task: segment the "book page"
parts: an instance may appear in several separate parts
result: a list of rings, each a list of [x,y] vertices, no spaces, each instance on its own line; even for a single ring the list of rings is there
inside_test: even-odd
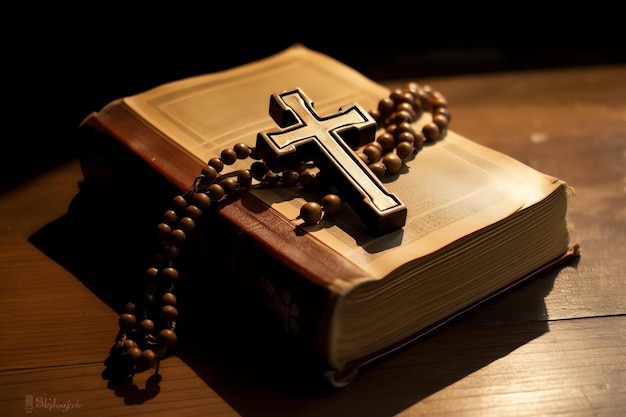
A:
[[[406,163],[405,171],[384,185],[409,208],[405,228],[377,237],[369,235],[357,216],[347,207],[339,216],[323,220],[317,225],[305,226],[306,230],[319,241],[351,260],[374,278],[382,278],[400,265],[429,253],[538,201],[557,187],[556,181],[506,156],[479,145],[449,130],[443,139],[425,147]],[[196,158],[204,162],[237,143],[256,144],[256,133],[277,127],[269,115],[270,95],[298,87],[314,101],[316,111],[321,115],[333,113],[343,107],[357,103],[367,110],[375,108],[379,100],[389,95],[388,90],[338,61],[300,46],[295,46],[272,57],[234,69],[173,82],[124,100],[127,105]],[[300,207],[311,198],[296,188],[252,191],[299,227],[303,223],[298,218]],[[226,168],[232,171],[251,166],[248,159]]]

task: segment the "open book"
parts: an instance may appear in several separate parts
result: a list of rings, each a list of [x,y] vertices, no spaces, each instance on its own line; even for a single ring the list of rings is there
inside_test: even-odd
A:
[[[258,294],[259,301],[298,338],[311,346],[324,364],[327,380],[334,386],[342,386],[352,380],[360,368],[413,341],[469,309],[572,256],[566,219],[568,187],[564,181],[537,171],[509,157],[478,144],[448,129],[442,138],[405,161],[403,170],[383,186],[406,206],[406,219],[402,227],[373,235],[349,204],[336,217],[323,217],[318,224],[303,224],[299,209],[314,196],[301,187],[252,187],[249,192],[220,202],[212,227],[219,231],[222,253],[207,256],[227,256],[233,277]],[[298,87],[312,99],[318,115],[332,114],[357,102],[364,109],[374,109],[390,91],[336,60],[300,45],[295,45],[280,53],[233,69],[175,81],[133,96],[117,99],[86,118],[81,126],[121,145],[145,161],[156,172],[181,191],[187,190],[209,160],[220,155],[221,150],[242,142],[254,146],[258,133],[277,128],[269,112],[270,96]],[[84,153],[85,180],[97,180],[93,164],[93,154]],[[430,114],[425,112],[416,125],[427,123]],[[239,169],[237,162],[226,171]]]

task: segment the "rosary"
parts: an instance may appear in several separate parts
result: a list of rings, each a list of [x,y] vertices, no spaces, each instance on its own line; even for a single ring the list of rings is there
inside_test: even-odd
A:
[[[134,374],[154,368],[158,374],[160,361],[171,354],[177,342],[176,327],[178,315],[175,287],[180,275],[173,262],[178,259],[180,250],[192,232],[198,228],[203,215],[218,201],[256,187],[301,187],[306,189],[316,184],[315,166],[305,160],[289,160],[293,154],[277,154],[271,145],[278,142],[290,144],[285,131],[260,133],[254,148],[242,143],[223,151],[204,166],[188,191],[173,198],[156,229],[156,247],[144,276],[145,290],[135,302],[128,303],[119,318],[119,331],[105,364],[115,377],[132,379]],[[380,100],[376,108],[363,115],[358,115],[373,134],[365,137],[369,142],[354,145],[353,154],[358,161],[345,158],[335,162],[335,169],[341,170],[345,164],[365,165],[363,182],[373,184],[364,191],[375,196],[376,204],[359,209],[365,212],[365,224],[379,233],[390,227],[403,227],[407,210],[381,187],[377,187],[378,179],[399,173],[406,159],[420,151],[425,143],[431,143],[442,137],[448,126],[450,118],[447,101],[443,95],[428,86],[412,82],[391,92],[389,96]],[[325,216],[337,215],[344,203],[337,193],[324,195],[320,202],[307,202],[301,206],[299,219],[305,224],[316,224]],[[270,114],[279,125],[292,125],[298,118],[284,103],[289,100],[299,100],[306,107],[308,98],[298,89],[281,95],[274,94],[270,103]],[[222,174],[224,167],[248,158],[255,160],[249,168],[229,174]],[[420,129],[415,129],[413,125],[425,111],[431,113],[431,119]],[[348,118],[357,113],[348,110],[341,116]],[[358,200],[348,204],[358,204]]]

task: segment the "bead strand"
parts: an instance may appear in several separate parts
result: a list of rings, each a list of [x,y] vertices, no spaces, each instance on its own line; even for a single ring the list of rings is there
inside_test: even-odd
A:
[[[197,228],[203,216],[214,204],[231,195],[248,190],[255,184],[262,188],[289,187],[312,187],[318,182],[311,165],[303,162],[292,168],[276,174],[255,154],[255,149],[241,143],[230,149],[224,149],[218,157],[210,159],[194,182],[190,190],[172,199],[170,208],[163,213],[161,222],[156,227],[157,242],[148,267],[144,275],[145,289],[137,304],[128,302],[118,321],[120,331],[105,363],[117,376],[130,377],[135,373],[154,367],[158,370],[160,360],[169,355],[177,343],[176,326],[178,315],[175,289],[179,274],[173,263],[179,258],[180,248]],[[377,176],[392,175],[399,172],[405,160],[419,151],[424,143],[437,141],[448,127],[450,115],[445,97],[428,86],[421,86],[416,83],[409,83],[403,88],[393,90],[389,96],[380,100],[377,107],[369,112],[382,132],[370,143],[362,147],[357,154]],[[299,217],[307,224],[317,224],[324,215],[334,215],[341,211],[342,201],[337,194],[328,194],[319,202],[306,202],[301,208]],[[250,167],[227,175],[221,174],[225,167],[248,158],[255,160]],[[413,126],[425,111],[431,113],[431,120],[416,131]]]

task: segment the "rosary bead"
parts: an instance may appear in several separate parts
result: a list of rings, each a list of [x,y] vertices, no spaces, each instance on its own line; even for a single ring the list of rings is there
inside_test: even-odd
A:
[[[163,248],[162,253],[164,258],[170,260],[174,260],[178,259],[180,250],[178,246],[172,245],[168,245]]]
[[[142,297],[142,301],[144,306],[149,308],[155,305],[156,303],[156,299],[154,295],[150,292],[145,292]]]
[[[159,332],[157,339],[158,338],[159,343],[169,349],[175,346],[175,345],[177,341],[177,336],[175,332],[169,329],[164,329]]]
[[[134,314],[135,310],[135,304],[131,302],[130,302],[125,305],[125,312],[130,314]]]
[[[438,126],[440,131],[442,131],[446,129],[448,124],[448,120],[446,116],[442,114],[435,114],[432,119],[433,123],[434,123]]]
[[[280,177],[270,170],[268,170],[265,174],[261,182],[263,186],[269,188],[273,188],[277,186],[280,181]]]
[[[146,331],[148,331],[149,332],[154,330],[155,326],[153,321],[149,319],[145,319],[140,322],[140,327]]]
[[[402,166],[402,159],[395,153],[387,153],[383,158],[382,163],[384,164],[387,174],[394,174],[398,172]]]
[[[130,339],[124,339],[122,343],[122,345],[127,352],[130,348],[136,347],[138,346],[136,342],[134,340]]]
[[[161,223],[157,225],[157,238],[160,239],[164,239],[169,235],[171,231],[171,226],[166,223]]]
[[[216,176],[217,178],[217,173],[219,173],[223,171],[224,165],[223,161],[219,158],[215,157],[217,158],[214,158],[210,159],[207,165],[211,167],[215,170],[216,174],[215,175],[211,181],[215,180]],[[202,172],[204,175],[204,170]]]
[[[416,149],[411,143],[407,142],[402,142],[398,144],[396,148],[396,152],[399,158],[404,159],[408,157],[414,153]]]
[[[183,230],[179,229],[174,229],[169,235],[169,242],[173,245],[182,245],[186,240],[186,234]]]
[[[437,91],[432,91],[428,98],[430,104],[433,109],[441,107],[447,107],[448,105],[446,98],[439,92]]]
[[[378,178],[382,178],[384,175],[386,171],[385,165],[380,160],[369,165],[369,167],[372,171]]]
[[[232,149],[225,149],[221,152],[220,156],[221,160],[227,165],[232,165],[237,160],[237,156],[236,152]]]
[[[328,194],[322,198],[322,207],[326,215],[334,215],[341,211],[342,206],[342,202],[339,196],[335,194]]]
[[[181,195],[176,195],[172,200],[172,207],[175,211],[183,209],[187,204],[187,202],[185,198]]]
[[[120,329],[124,330],[128,330],[133,328],[136,326],[137,322],[136,317],[132,314],[128,313],[124,313],[120,315],[119,320],[119,325]]]
[[[132,348],[127,349],[127,354],[134,362],[138,361],[142,354],[142,352],[140,348],[136,346],[130,347]]]
[[[174,210],[170,209],[168,211],[167,209],[163,215],[163,221],[168,224],[171,225],[176,223],[178,219],[178,216]]]
[[[178,317],[178,313],[177,309],[173,306],[169,305],[166,305],[162,307],[161,312],[161,317],[165,320],[173,320],[177,318]]]
[[[235,177],[227,177],[220,181],[220,185],[223,189],[225,194],[231,194],[236,190],[238,183],[237,178]]]
[[[210,197],[205,193],[201,192],[193,195],[192,199],[192,203],[202,211],[206,211],[210,208],[212,203]]]
[[[286,187],[292,187],[298,184],[298,182],[300,178],[300,174],[295,170],[288,170],[284,172],[283,173],[282,178],[283,186]]]
[[[438,107],[433,113],[434,116],[441,114],[445,116],[446,116],[448,123],[449,123],[451,116],[451,114],[448,108],[449,107]]]
[[[152,349],[145,349],[145,350],[141,352],[141,357],[139,358],[141,366],[146,368],[150,368],[155,365],[156,361],[156,355]]]
[[[166,280],[170,282],[173,282],[178,280],[179,276],[178,271],[174,268],[170,267],[166,267],[161,270],[160,275]]]
[[[268,169],[267,165],[263,162],[261,161],[257,161],[251,164],[250,170],[253,178],[260,181],[264,176],[268,170]]]
[[[225,194],[224,190],[222,186],[218,184],[212,184],[212,185],[208,187],[207,192],[212,201],[217,201],[221,200],[224,196]]]
[[[398,110],[400,111],[395,111],[390,117],[390,121],[395,124],[398,124],[402,122],[409,122],[413,121],[413,117],[412,117],[411,113],[405,110]]]
[[[195,221],[199,220],[202,216],[202,211],[198,206],[191,204],[186,207],[184,211],[184,215],[191,218]]]
[[[247,170],[240,170],[237,175],[237,181],[240,187],[246,190],[250,189],[252,185],[252,175],[250,171],[250,170],[245,169]]]
[[[382,125],[383,123],[383,119],[384,119],[379,109],[377,108],[375,109],[373,109],[368,112],[371,117],[375,120],[378,126]]]
[[[238,159],[246,159],[251,153],[251,149],[246,144],[242,143],[238,143],[233,148]]]
[[[389,117],[394,110],[395,109],[395,105],[394,101],[391,97],[387,97],[380,100],[378,105],[378,109],[380,112],[383,118],[385,118]]]
[[[395,143],[399,144],[403,142],[407,142],[411,144],[412,145],[414,145],[415,140],[415,136],[411,132],[407,131],[402,131],[404,132],[399,133],[395,139]]]
[[[303,187],[307,187],[310,186],[315,183],[315,174],[308,170],[304,170],[300,175],[300,183]]]
[[[203,175],[200,176],[199,182],[197,185],[198,189],[204,189],[214,182],[218,175],[216,171],[214,171],[214,168],[207,165],[203,168]],[[208,173],[205,175],[204,173]]]
[[[399,104],[398,104],[396,108],[396,112],[402,111],[408,113],[411,117],[411,121],[416,121],[418,115],[413,106],[410,102],[403,102]]]
[[[377,139],[376,139],[379,144],[380,142],[382,149],[384,154],[385,153],[390,152],[395,146],[395,140],[393,134],[389,132],[385,132],[381,134],[380,134]]]
[[[426,139],[426,140],[431,141],[436,140],[440,133],[440,131],[439,127],[436,124],[431,122],[423,126],[422,131]]]
[[[382,146],[377,142],[376,142],[369,144],[363,149],[363,153],[367,156],[369,163],[373,163],[379,161],[382,156]],[[374,145],[374,143],[375,143],[379,146]]]
[[[163,305],[168,305],[175,306],[177,302],[177,300],[174,294],[170,292],[166,292],[161,298],[161,301]]]
[[[322,209],[319,203],[313,202],[307,202],[301,207],[300,212],[300,216],[306,224],[314,224],[318,223],[321,219],[322,215]]]
[[[195,221],[192,218],[188,217],[183,217],[178,223],[178,228],[179,228],[187,233],[188,233],[194,230],[196,225]]]
[[[159,274],[159,270],[156,268],[148,268],[146,271],[146,281],[150,282],[154,282]]]

